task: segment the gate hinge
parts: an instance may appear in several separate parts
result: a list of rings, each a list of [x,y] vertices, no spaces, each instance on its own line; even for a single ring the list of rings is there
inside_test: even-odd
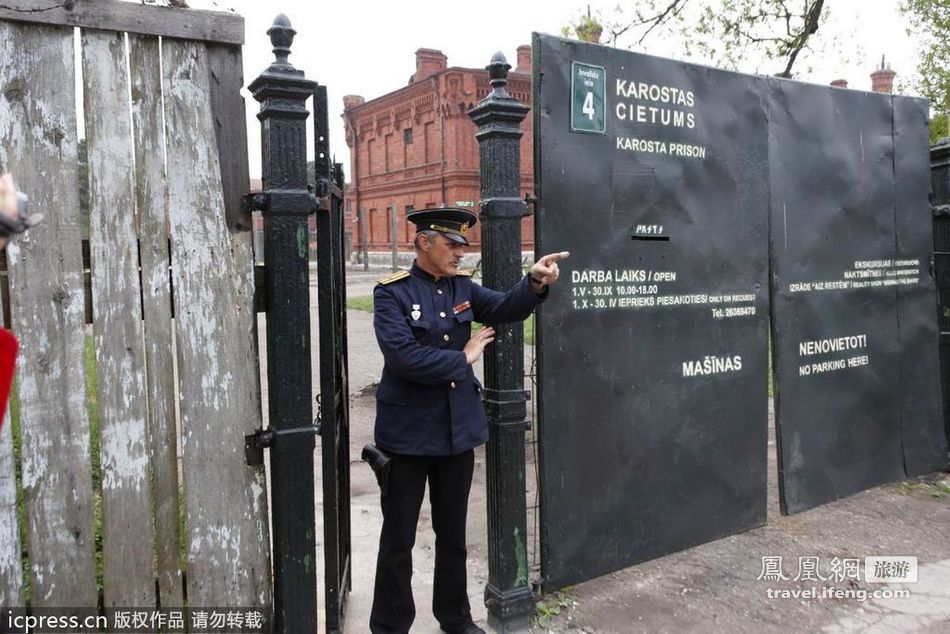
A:
[[[531,192],[526,192],[524,199],[525,205],[525,209],[524,216],[536,215],[537,209],[538,200]]]
[[[254,211],[264,211],[269,205],[269,196],[264,192],[253,192],[245,194],[242,198],[243,212],[248,214]]]
[[[271,189],[260,192],[253,192],[245,194],[242,198],[242,208],[245,213],[250,213],[254,211],[259,211],[265,214],[297,216],[301,215],[305,216],[316,212],[320,206],[320,202],[314,194],[314,188],[308,185],[306,190],[292,189]]]
[[[531,391],[526,389],[499,390],[488,388],[482,388],[481,392],[483,401],[495,404],[508,404],[531,400]]]

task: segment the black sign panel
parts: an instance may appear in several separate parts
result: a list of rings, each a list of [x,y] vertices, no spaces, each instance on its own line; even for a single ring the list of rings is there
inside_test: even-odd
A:
[[[905,98],[776,81],[771,85],[770,130],[771,221],[777,429],[779,436],[780,495],[783,512],[795,512],[890,481],[939,468],[947,460],[942,438],[934,283],[930,273],[931,221],[927,199],[928,188],[926,102]]]
[[[547,588],[559,587],[762,524],[766,518],[768,179],[767,96],[757,78],[546,36],[535,36],[535,169],[539,199],[536,240],[539,252],[571,250],[571,258],[561,264],[561,280],[539,312],[540,439],[542,572]]]
[[[934,244],[932,236],[932,215],[927,194],[930,188],[929,165],[928,105],[924,100],[895,97],[893,103],[894,112],[895,176],[897,251],[921,262],[921,273],[918,284],[898,287],[898,322],[901,335],[901,424],[906,476],[916,476],[936,471],[947,467],[947,436],[941,424],[942,415],[939,364],[939,315],[935,310],[936,280],[929,266]]]

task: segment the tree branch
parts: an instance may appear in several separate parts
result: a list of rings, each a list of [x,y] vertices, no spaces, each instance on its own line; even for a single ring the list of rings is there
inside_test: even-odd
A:
[[[665,21],[670,14],[674,16],[678,14],[689,0],[670,0],[667,6],[661,11],[655,15],[645,18],[638,12],[636,18],[624,27],[610,30],[610,34],[613,41],[633,28],[650,24],[650,26],[637,42],[638,45],[642,43],[647,35],[653,30]]]
[[[650,27],[646,30],[636,44],[641,44],[648,35],[658,26],[664,21],[671,12],[673,16],[677,15],[687,0],[673,0],[662,13],[657,16]]]
[[[810,8],[807,13],[803,27],[792,47],[785,70],[776,76],[790,79],[792,68],[801,50],[805,47],[810,36],[817,32],[824,1],[825,0],[815,0],[814,4]]]

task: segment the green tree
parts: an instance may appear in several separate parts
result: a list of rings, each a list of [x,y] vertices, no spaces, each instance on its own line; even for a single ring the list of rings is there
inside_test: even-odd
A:
[[[802,59],[810,49],[828,15],[824,0],[640,0],[630,9],[619,7],[606,17],[598,13],[596,21],[590,17],[590,11],[574,25],[562,29],[562,33],[582,39],[588,22],[594,21],[602,25],[605,43],[616,46],[635,48],[657,40],[678,42],[686,58],[698,58],[724,68],[759,72],[758,64],[764,63],[773,75],[791,78],[802,64]]]
[[[575,24],[563,27],[561,30],[563,37],[573,37],[580,40],[590,42],[599,42],[603,31],[603,26],[599,21],[591,16],[588,7],[588,13],[581,16]]]
[[[920,54],[918,58],[917,75],[911,82],[912,88],[931,102],[932,114],[930,127],[931,141],[934,142],[941,138],[948,136],[948,114],[950,114],[950,4],[945,0],[902,0],[901,9],[910,20],[913,33],[919,42]]]

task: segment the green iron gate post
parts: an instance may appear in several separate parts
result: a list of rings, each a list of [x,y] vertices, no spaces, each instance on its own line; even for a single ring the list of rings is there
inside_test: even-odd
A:
[[[274,579],[274,632],[317,632],[317,590],[315,554],[314,456],[316,428],[313,424],[310,335],[308,215],[316,211],[316,199],[307,187],[306,100],[313,94],[315,85],[287,61],[295,32],[286,16],[278,15],[268,32],[276,59],[248,88],[261,107],[263,193],[251,196],[250,205],[263,211],[265,254],[267,372],[269,411],[269,429],[251,440],[257,448],[270,447],[272,500],[272,524]]]
[[[521,323],[497,324],[495,342],[485,350],[485,386],[483,397],[488,419],[490,436],[487,447],[487,480],[489,580],[485,592],[490,624],[501,631],[528,625],[534,605],[527,569],[525,466],[526,395],[524,390],[523,327]],[[487,288],[507,290],[524,275],[521,266],[521,222],[527,208],[521,197],[520,158],[521,124],[530,109],[508,94],[506,89],[509,66],[501,52],[494,55],[488,68],[493,91],[468,113],[478,127],[477,138],[480,152],[481,240],[483,282]]]

